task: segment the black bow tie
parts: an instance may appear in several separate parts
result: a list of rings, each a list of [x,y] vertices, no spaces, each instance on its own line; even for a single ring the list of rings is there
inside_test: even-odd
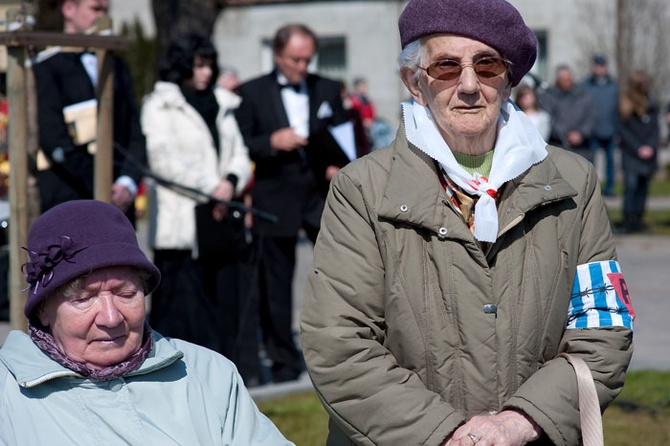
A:
[[[286,84],[280,84],[281,89],[286,88],[291,88],[296,92],[300,92],[302,87],[302,85],[301,83],[297,83],[293,84],[288,83]]]

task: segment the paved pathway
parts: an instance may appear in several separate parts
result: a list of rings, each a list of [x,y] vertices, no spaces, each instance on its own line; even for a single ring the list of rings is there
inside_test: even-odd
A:
[[[670,358],[668,347],[670,336],[670,324],[667,319],[670,312],[670,237],[636,236],[617,236],[617,251],[636,314],[634,330],[634,339],[635,349],[631,369],[655,369],[670,370]]]

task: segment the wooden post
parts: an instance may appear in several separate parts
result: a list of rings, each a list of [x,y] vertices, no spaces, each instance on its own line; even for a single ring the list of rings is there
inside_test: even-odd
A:
[[[113,73],[113,60],[110,53],[103,49],[97,49],[96,53],[98,61],[98,103],[97,136],[97,149],[94,162],[94,198],[101,201],[111,202],[111,185],[113,181],[113,84],[114,80]]]
[[[26,47],[8,47],[7,90],[8,94],[9,114],[8,139],[9,145],[8,149],[11,166],[9,193],[11,218],[9,227],[10,251],[9,280],[8,291],[10,303],[10,324],[12,329],[27,330],[27,321],[23,314],[23,310],[25,302],[25,281],[21,272],[21,265],[27,257],[20,247],[26,246],[28,219],[27,190],[28,165],[27,160],[27,117],[26,72],[25,66],[26,56]]]
[[[0,44],[8,48],[7,86],[10,120],[8,131],[10,166],[11,166],[9,195],[10,203],[10,261],[8,291],[10,302],[10,326],[14,329],[27,330],[27,321],[23,314],[23,309],[26,295],[22,290],[26,287],[20,266],[29,258],[21,248],[26,245],[29,221],[28,214],[28,127],[26,73],[27,47],[41,48],[55,45],[98,49],[98,56],[100,61],[99,78],[98,152],[94,163],[95,187],[95,197],[106,202],[111,201],[113,132],[113,61],[110,52],[126,50],[128,46],[127,38],[112,36],[86,35],[75,35],[38,31],[17,30],[17,31],[0,33]]]

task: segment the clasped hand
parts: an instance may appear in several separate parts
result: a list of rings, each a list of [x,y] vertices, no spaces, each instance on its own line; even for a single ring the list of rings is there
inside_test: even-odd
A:
[[[538,439],[543,431],[532,420],[522,413],[512,410],[506,410],[501,412],[488,415],[481,415],[475,416],[458,428],[454,432],[446,441],[443,446],[494,446],[522,446]]]
[[[233,198],[234,192],[234,188],[233,184],[229,181],[224,179],[220,181],[220,182],[216,188],[211,194],[213,198],[223,201],[229,202]],[[217,221],[222,221],[225,217],[227,215],[228,209],[225,205],[219,203],[214,206],[212,212],[213,218]]]

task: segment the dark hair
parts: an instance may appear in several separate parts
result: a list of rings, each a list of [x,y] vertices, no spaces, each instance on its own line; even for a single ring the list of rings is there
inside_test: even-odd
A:
[[[212,86],[218,77],[218,62],[217,51],[211,42],[202,36],[195,34],[188,34],[175,39],[169,46],[165,56],[162,59],[159,65],[159,76],[161,80],[180,84],[184,81],[193,77],[193,70],[195,57],[198,56],[204,59],[208,59],[212,61],[212,69],[213,73],[211,83]]]
[[[272,49],[273,53],[278,54],[284,49],[291,37],[295,34],[301,34],[312,39],[316,53],[318,50],[318,41],[314,32],[305,25],[301,24],[289,24],[280,28],[276,33],[272,43]]]
[[[520,107],[519,102],[524,96],[531,95],[537,97],[535,90],[530,86],[526,84],[521,84],[517,87],[514,102]],[[535,109],[539,109],[539,104],[536,100]]]

